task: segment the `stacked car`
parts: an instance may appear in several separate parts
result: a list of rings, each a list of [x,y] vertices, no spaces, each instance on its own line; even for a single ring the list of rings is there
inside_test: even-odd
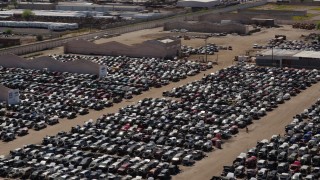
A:
[[[286,134],[283,136],[277,135],[273,135],[270,140],[263,140],[257,143],[257,146],[251,149],[246,153],[242,153],[242,158],[237,158],[231,166],[224,166],[224,170],[221,178],[228,179],[235,178],[258,179],[282,179],[290,180],[288,179],[296,180],[300,179],[313,180],[320,178],[320,158],[319,154],[320,144],[320,123],[319,119],[320,107],[320,98],[314,105],[293,117],[293,121],[285,127]],[[253,162],[252,159],[256,159]]]

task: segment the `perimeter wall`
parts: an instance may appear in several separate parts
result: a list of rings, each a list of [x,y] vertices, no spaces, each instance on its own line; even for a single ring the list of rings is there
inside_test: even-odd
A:
[[[217,24],[218,23],[202,22],[191,23],[185,22],[170,22],[164,24],[164,30],[166,31],[174,29],[185,29],[192,32],[196,32],[213,33],[230,33],[247,34],[249,33],[249,29],[248,26],[241,24],[237,23]]]
[[[2,66],[8,68],[13,67],[17,68],[34,69],[40,70],[47,69],[48,71],[67,72],[73,73],[88,74],[94,74],[99,75],[100,67],[100,65],[86,60],[80,60],[69,62],[61,62],[53,59],[53,58],[45,56],[31,60],[28,60],[12,54],[6,54],[8,55],[4,55],[0,56],[0,66]]]
[[[83,40],[76,40],[68,42],[64,46],[64,52],[67,53],[77,54],[94,55],[101,55],[118,56],[141,57],[145,57],[166,58],[178,56],[180,52],[181,43],[181,39],[175,40],[169,43],[161,43],[156,40],[145,41],[145,42],[138,44],[131,45],[127,45],[114,41],[101,44],[95,44],[95,43]]]

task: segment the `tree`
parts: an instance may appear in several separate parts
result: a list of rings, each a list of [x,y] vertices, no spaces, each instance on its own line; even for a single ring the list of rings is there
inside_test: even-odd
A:
[[[11,35],[12,34],[12,30],[10,29],[6,29],[4,32],[4,34]]]
[[[17,9],[18,4],[17,0],[12,0],[11,2],[15,9],[16,7]]]
[[[33,12],[29,9],[25,9],[27,10],[24,10],[22,14],[22,18],[25,18],[23,19],[28,20],[35,15],[34,12]]]
[[[320,30],[320,22],[318,22],[316,28],[318,30]]]

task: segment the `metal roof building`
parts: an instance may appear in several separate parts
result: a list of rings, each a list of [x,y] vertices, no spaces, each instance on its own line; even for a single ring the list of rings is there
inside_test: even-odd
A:
[[[220,0],[181,0],[177,2],[177,6],[180,7],[185,7],[202,8],[208,8],[213,7],[220,4]]]
[[[90,14],[94,13],[96,15],[103,15],[103,13],[102,12],[90,11],[73,11],[55,10],[32,10],[32,12],[36,15],[34,16],[38,16],[63,17],[87,17],[89,13]],[[0,11],[0,15],[3,16],[12,16],[15,14],[22,14],[24,10],[22,9],[11,9],[13,10]]]
[[[256,58],[256,64],[260,66],[269,66],[284,67],[299,68],[316,69],[320,69],[320,51],[309,51],[293,50],[271,49],[267,49],[269,50],[262,51]]]

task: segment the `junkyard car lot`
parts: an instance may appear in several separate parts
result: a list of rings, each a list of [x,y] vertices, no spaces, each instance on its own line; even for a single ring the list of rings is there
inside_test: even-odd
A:
[[[273,132],[282,133],[282,129],[279,127],[284,126],[285,119],[288,115],[291,117],[297,112],[301,111],[300,107],[307,107],[314,99],[317,95],[319,84],[318,84],[309,88],[305,92],[282,105],[278,108],[268,113],[269,115],[264,117],[260,120],[249,126],[249,134],[243,133],[238,136],[233,138],[225,143],[223,150],[217,150],[207,155],[210,156],[190,167],[181,167],[183,172],[173,177],[173,179],[208,179],[214,174],[220,175],[222,164],[228,164],[225,162],[232,162],[233,158],[240,152],[255,145],[257,139],[261,139],[270,136],[270,128]],[[6,154],[10,151],[7,149],[13,149],[29,142],[40,143],[42,138],[47,134],[53,135],[62,129],[68,131],[73,126],[91,118],[96,119],[103,113],[114,112],[124,104],[133,104],[131,103],[145,97],[161,97],[161,90],[163,89],[167,90],[173,87],[181,85],[194,80],[202,78],[202,74],[197,75],[159,89],[153,89],[138,96],[129,101],[124,101],[120,104],[115,104],[114,107],[98,112],[91,111],[89,115],[82,116],[78,116],[77,121],[64,121],[57,125],[46,128],[46,131],[30,131],[32,138],[29,136],[22,137],[12,142],[6,143],[0,142],[1,146],[0,150],[2,154]],[[233,51],[224,51],[228,53],[219,52],[219,64],[209,71],[214,72],[218,68],[226,67],[232,64],[232,60],[235,55],[241,54],[255,43],[266,44],[268,39],[275,33],[285,34],[292,39],[298,39],[301,34],[299,33],[305,34],[309,32],[299,30],[291,31],[286,27],[275,30],[273,29],[267,29],[260,32],[253,36],[248,36],[244,37],[240,36],[228,36],[221,38],[208,39],[208,42],[224,45],[230,45],[232,42]],[[131,43],[138,43],[147,38],[153,38],[159,36],[158,32],[159,28],[155,31],[152,29],[131,33],[125,34],[119,37],[120,40],[130,44]],[[193,40],[185,41],[186,44],[196,47],[203,45],[204,41],[201,39],[195,39]],[[60,53],[56,49],[48,54]],[[142,36],[138,38],[134,38],[137,36]],[[241,133],[243,130],[239,129]]]
[[[4,102],[0,104],[1,112],[1,139],[4,134],[9,134],[3,138],[7,141],[13,140],[22,127],[37,130],[45,129],[47,125],[53,125],[59,123],[59,118],[64,118],[73,119],[80,115],[84,115],[88,113],[90,109],[98,111],[111,106],[115,103],[119,103],[124,99],[131,99],[133,95],[137,95],[154,87],[158,88],[167,85],[173,81],[175,82],[184,79],[188,76],[192,76],[206,69],[207,65],[192,62],[182,61],[163,61],[156,59],[141,59],[135,58],[125,64],[127,58],[122,58],[122,62],[118,57],[112,62],[112,56],[104,61],[110,60],[113,64],[108,63],[110,70],[106,78],[98,78],[96,75],[53,72],[38,70],[0,67],[1,79],[2,84],[10,88],[19,89],[21,102],[19,105],[11,105],[7,106]],[[135,64],[131,61],[136,61],[141,67],[132,66],[129,62]],[[97,57],[89,57],[98,60],[102,60]],[[19,133],[20,137],[28,133]],[[77,58],[85,58],[83,56]]]
[[[320,167],[319,144],[320,140],[319,111],[320,99],[317,102],[307,109],[306,109],[301,113],[294,116],[292,122],[285,127],[286,134],[283,136],[273,135],[269,141],[267,139],[257,142],[256,147],[250,149],[247,153],[243,153],[235,160],[231,166],[225,166],[221,176],[227,179],[234,178],[245,178],[250,179],[254,178],[259,179],[304,179],[311,180],[320,178]]]
[[[101,116],[94,124],[91,119],[82,126],[73,127],[69,133],[62,132],[55,136],[49,136],[43,139],[42,145],[30,145],[22,149],[12,151],[10,157],[3,161],[2,177],[15,176],[17,167],[30,167],[35,169],[31,175],[32,179],[41,178],[53,178],[59,176],[77,179],[82,177],[93,178],[101,177],[118,178],[122,177],[131,178],[137,176],[165,179],[179,172],[178,164],[192,165],[194,161],[202,159],[204,152],[210,152],[221,139],[228,139],[238,132],[237,125],[242,124],[250,124],[253,119],[258,119],[266,114],[266,108],[268,101],[275,101],[273,106],[269,107],[270,112],[279,103],[278,98],[283,98],[284,94],[290,93],[290,87],[299,89],[298,93],[306,87],[311,86],[313,77],[315,82],[319,71],[313,70],[301,70],[270,68],[260,68],[253,66],[235,66],[222,70],[215,74],[209,75],[200,80],[182,87],[177,92],[184,91],[188,96],[181,93],[176,97],[181,97],[181,101],[164,99],[156,99],[148,98],[140,101],[136,104],[120,109],[118,113]],[[246,83],[230,83],[229,81],[235,82],[235,75]],[[96,159],[104,155],[113,159],[106,161]],[[210,95],[217,94],[216,101],[211,101],[207,99]],[[156,167],[161,163],[169,163],[165,166]],[[219,82],[220,86],[214,86],[214,82]],[[61,163],[61,157],[68,158]],[[267,103],[258,103],[262,100],[267,101]],[[23,163],[15,163],[19,160],[23,160]],[[218,88],[210,88],[205,85]],[[53,166],[58,168],[51,170]],[[119,159],[115,157],[123,157]],[[135,167],[133,171],[131,167]]]

